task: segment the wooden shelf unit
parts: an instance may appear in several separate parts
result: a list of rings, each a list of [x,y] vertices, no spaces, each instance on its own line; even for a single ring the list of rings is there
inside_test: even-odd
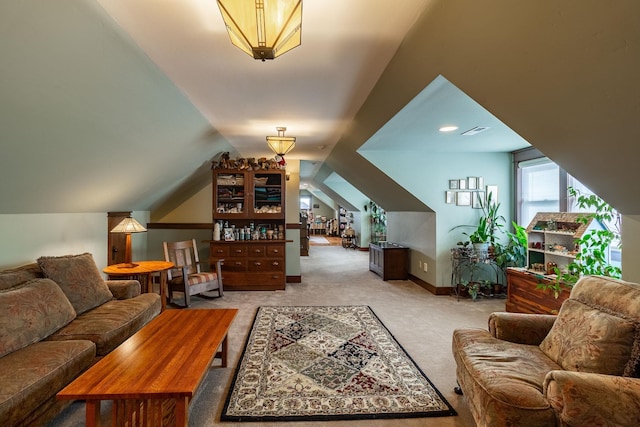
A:
[[[284,235],[286,227],[285,216],[285,170],[260,170],[254,171],[227,169],[213,169],[213,223],[222,222],[220,241],[210,241],[210,263],[214,263],[216,259],[224,258],[223,271],[223,284],[226,290],[284,290],[286,286],[285,249],[286,241]],[[225,227],[244,231],[230,240],[225,239]],[[243,232],[250,229],[257,230],[272,230],[270,238],[259,232],[260,238],[255,240],[253,233]]]
[[[550,262],[562,271],[567,268],[568,264],[574,261],[576,252],[575,240],[581,237],[589,230],[596,226],[591,218],[586,224],[576,221],[582,213],[572,213],[561,212],[557,213],[537,213],[527,228],[528,239],[527,258],[527,268],[534,273],[547,275],[551,278],[556,278],[551,269]]]

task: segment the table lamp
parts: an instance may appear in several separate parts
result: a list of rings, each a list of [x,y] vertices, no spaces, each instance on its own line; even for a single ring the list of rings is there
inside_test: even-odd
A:
[[[123,263],[122,268],[132,268],[138,265],[132,262],[131,251],[131,233],[147,232],[146,228],[143,226],[132,217],[125,218],[112,229],[111,232],[116,233],[126,233],[125,260],[124,265]]]

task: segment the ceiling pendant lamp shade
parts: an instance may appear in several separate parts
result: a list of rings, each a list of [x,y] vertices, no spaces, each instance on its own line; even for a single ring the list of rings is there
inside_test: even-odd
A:
[[[276,155],[283,156],[289,152],[295,147],[296,137],[285,137],[284,132],[286,131],[286,127],[277,127],[278,136],[267,136],[266,139],[269,147]]]
[[[217,0],[227,31],[233,44],[254,58],[262,60],[273,59],[300,45],[301,41],[302,7],[302,0]]]

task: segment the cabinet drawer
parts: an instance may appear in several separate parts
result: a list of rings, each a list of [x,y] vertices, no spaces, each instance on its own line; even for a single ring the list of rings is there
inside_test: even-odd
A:
[[[277,258],[250,258],[248,264],[248,271],[284,271],[284,263],[283,259]]]
[[[248,251],[249,256],[258,257],[263,256],[266,254],[265,247],[262,245],[251,245]]]
[[[223,271],[247,271],[247,258],[238,258],[230,257],[225,260],[223,266]]]
[[[248,253],[246,245],[235,245],[235,244],[229,246],[229,255],[227,256],[234,257],[238,257],[247,256]]]
[[[284,245],[268,245],[266,248],[266,255],[270,257],[275,257],[284,256]]]
[[[228,252],[229,246],[227,245],[210,244],[210,257],[213,261],[214,260],[218,258],[224,258],[229,256],[229,250]]]

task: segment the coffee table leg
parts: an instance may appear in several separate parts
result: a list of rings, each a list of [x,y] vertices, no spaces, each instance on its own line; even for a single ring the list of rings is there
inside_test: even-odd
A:
[[[101,400],[86,400],[86,427],[100,427],[101,424],[100,419],[100,406]]]
[[[175,399],[175,419],[177,427],[188,427],[188,410],[189,402],[187,396],[181,397]]]
[[[223,339],[221,347],[221,351],[222,367],[226,367],[227,365],[227,339],[228,335],[225,335],[224,339]]]

